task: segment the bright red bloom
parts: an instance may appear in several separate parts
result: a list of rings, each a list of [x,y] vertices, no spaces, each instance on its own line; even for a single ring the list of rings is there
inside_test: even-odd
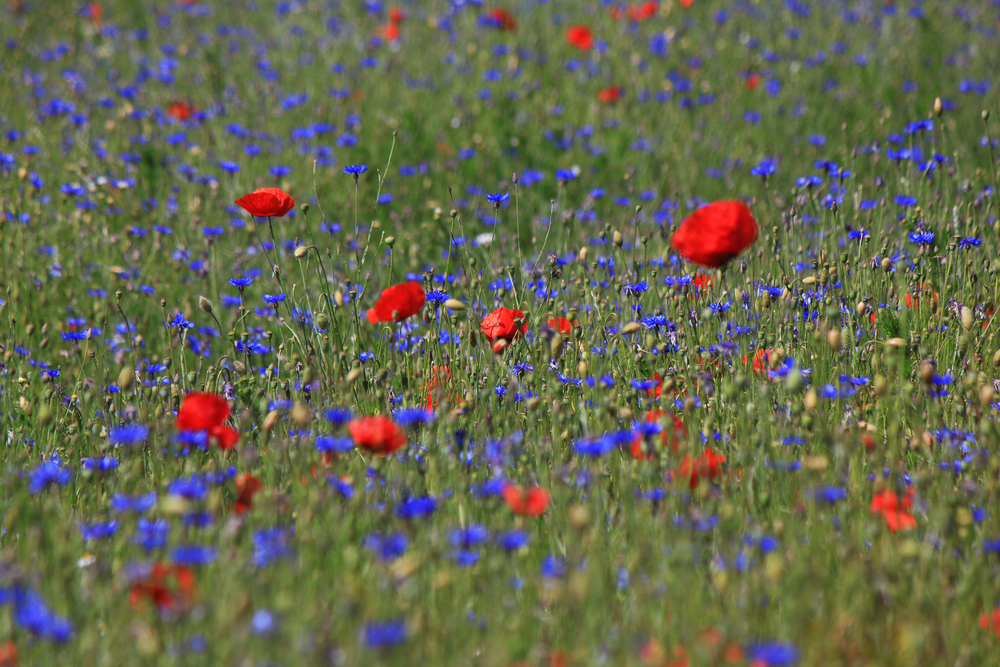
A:
[[[885,521],[890,531],[895,532],[901,529],[906,530],[917,526],[916,520],[908,511],[912,506],[912,491],[908,491],[900,501],[896,493],[887,489],[874,495],[869,509],[872,514],[881,514]]]
[[[356,446],[367,450],[377,455],[387,455],[405,446],[407,441],[405,433],[391,418],[383,416],[369,416],[352,420],[348,424],[348,428]]]
[[[8,641],[0,645],[0,667],[17,667],[19,660],[17,645],[12,641]]]
[[[671,245],[687,260],[704,267],[717,268],[723,266],[736,257],[756,241],[758,234],[758,225],[746,205],[738,201],[719,201],[700,208],[684,221],[672,236]]]
[[[372,308],[367,311],[367,318],[373,324],[380,322],[398,322],[420,312],[426,302],[426,296],[423,288],[418,282],[410,281],[385,288]]]
[[[175,429],[182,432],[207,432],[208,436],[214,439],[221,449],[232,449],[239,439],[239,432],[225,425],[230,413],[229,403],[222,397],[214,394],[194,392],[185,396],[175,421]]]
[[[164,611],[172,610],[177,606],[188,603],[192,599],[194,590],[194,576],[190,568],[183,566],[170,566],[160,563],[156,563],[146,578],[134,584],[131,589],[129,599],[133,608],[140,609],[143,598],[149,598],[159,610]]]
[[[687,437],[687,429],[681,420],[675,415],[669,415],[673,421],[673,426],[665,426],[659,437],[663,447],[670,447],[675,453],[679,447],[680,440]],[[633,457],[638,460],[647,460],[653,457],[649,447],[644,447],[644,439],[641,434],[637,434],[633,439],[630,450]],[[646,421],[650,423],[658,423],[665,412],[658,408],[647,412]]]
[[[279,188],[275,187],[260,188],[234,202],[253,215],[259,217],[282,217],[294,207],[295,203],[292,197]]]
[[[514,484],[507,483],[502,489],[502,498],[514,513],[523,516],[536,517],[544,513],[551,501],[551,496],[547,490],[537,486],[524,489]]]
[[[981,628],[986,629],[992,628],[993,631],[1000,640],[1000,609],[994,608],[987,614],[983,614],[979,617],[978,622]]]
[[[693,4],[693,0],[680,0],[679,3],[681,7],[685,9],[689,9]]]
[[[389,19],[391,23],[397,25],[403,22],[406,18],[405,14],[403,10],[397,6],[392,6],[389,11]]]
[[[759,349],[754,353],[753,360],[753,371],[755,375],[766,375],[769,369],[770,351],[769,349]],[[743,359],[744,366],[748,364],[748,357],[744,354]]]
[[[591,29],[584,26],[577,25],[569,28],[565,35],[567,42],[577,48],[584,51],[588,51],[592,49],[594,45],[594,41]]]
[[[400,29],[397,23],[390,22],[379,29],[378,34],[384,39],[388,41],[397,41],[400,37]]]
[[[571,321],[563,316],[558,318],[552,318],[547,321],[547,324],[554,330],[559,333],[563,334],[572,335],[574,327],[578,326],[578,324],[575,320]]]
[[[676,479],[689,479],[689,489],[696,489],[702,478],[713,479],[720,475],[722,465],[727,460],[724,456],[707,447],[704,452],[697,457],[693,457],[689,454],[684,457],[675,474]]]
[[[648,0],[638,5],[630,5],[628,11],[629,19],[634,22],[639,22],[645,20],[654,16],[659,9],[659,2],[655,0]]]
[[[759,84],[760,78],[759,74],[755,73],[749,73],[746,77],[744,81],[744,86],[746,90],[751,91],[755,90]]]
[[[498,8],[490,11],[488,14],[493,24],[498,30],[505,31],[516,31],[517,24],[512,14],[506,10]]]
[[[503,340],[508,344],[515,339],[526,333],[527,323],[523,323],[519,326],[514,320],[523,320],[524,316],[523,312],[517,309],[511,309],[504,307],[499,307],[485,317],[481,323],[480,328],[492,346],[499,340]]]
[[[250,473],[246,473],[236,478],[235,483],[237,498],[233,506],[236,513],[241,514],[249,510],[252,506],[252,501],[253,497],[262,487],[261,481]]]
[[[93,2],[86,6],[86,14],[93,24],[97,26],[101,26],[103,21],[104,11],[103,6],[98,2]]]
[[[183,121],[189,118],[194,113],[195,109],[188,101],[172,101],[166,111],[167,115],[178,121]]]
[[[611,86],[598,91],[598,99],[601,103],[608,104],[612,104],[618,102],[624,95],[624,88],[620,86]]]

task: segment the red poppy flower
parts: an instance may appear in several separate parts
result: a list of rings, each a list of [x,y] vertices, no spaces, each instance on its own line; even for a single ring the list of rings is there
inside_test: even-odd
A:
[[[293,198],[279,188],[273,187],[267,187],[255,191],[235,201],[235,203],[243,208],[253,215],[259,217],[282,217],[292,209],[295,205]]]
[[[16,644],[12,641],[8,641],[0,645],[0,667],[17,667],[19,662],[18,650]]]
[[[618,102],[624,95],[624,88],[620,86],[611,86],[598,91],[598,99],[601,103],[608,104],[612,104]]]
[[[664,427],[659,436],[663,447],[670,447],[675,453],[678,449],[680,440],[687,437],[687,431],[682,421],[675,415],[666,415],[672,417],[673,425]],[[641,434],[637,434],[631,443],[631,455],[638,460],[647,460],[652,458],[652,454],[644,445],[644,439]],[[658,408],[647,412],[646,421],[650,423],[658,423],[665,412]]]
[[[146,578],[134,584],[130,590],[129,601],[133,608],[140,609],[143,598],[149,598],[159,610],[164,611],[172,610],[177,606],[188,603],[192,598],[194,590],[194,577],[190,568],[183,566],[170,566],[160,563],[156,563]]]
[[[901,529],[906,530],[917,526],[916,520],[908,511],[912,506],[912,492],[907,492],[900,501],[896,493],[888,489],[874,495],[869,509],[872,514],[881,514],[890,531],[895,532]]]
[[[246,473],[236,478],[235,483],[237,498],[233,506],[236,513],[241,514],[249,510],[252,506],[252,500],[254,495],[261,489],[262,485],[261,481],[250,473]]]
[[[418,282],[410,281],[386,288],[372,308],[367,311],[367,318],[373,324],[380,322],[398,322],[420,312],[426,302],[426,296],[423,288]]]
[[[222,397],[214,394],[194,392],[186,395],[182,403],[175,422],[175,429],[182,432],[207,432],[208,436],[214,439],[221,449],[232,449],[239,439],[239,432],[225,425],[230,413],[229,403]]]
[[[558,318],[552,318],[547,321],[547,324],[554,330],[559,333],[563,334],[572,335],[574,327],[578,326],[578,324],[575,320],[571,321],[563,316]]]
[[[672,236],[671,245],[687,260],[699,265],[714,268],[723,266],[736,257],[756,241],[758,234],[758,225],[746,205],[738,201],[719,201],[700,208],[684,221]]]
[[[584,26],[577,25],[569,28],[565,35],[567,41],[573,46],[584,51],[588,51],[592,49],[594,45],[594,41],[591,29]]]
[[[400,37],[400,29],[397,23],[390,22],[379,29],[378,34],[384,39],[388,41],[397,41]]]
[[[638,22],[645,20],[654,16],[659,9],[659,2],[655,0],[648,0],[638,5],[629,5],[628,14],[631,21]]]
[[[391,418],[383,416],[369,416],[352,420],[348,424],[348,428],[356,446],[367,450],[377,455],[387,455],[403,447],[407,441],[405,433]]]
[[[519,326],[514,320],[523,320],[524,316],[523,312],[517,309],[511,309],[504,307],[499,307],[485,317],[481,323],[480,328],[492,346],[497,342],[502,340],[508,343],[526,333],[527,323],[523,323]]]
[[[426,382],[424,388],[427,393],[427,401],[426,406],[428,411],[432,411],[437,408],[439,395],[441,394],[441,388],[443,383],[448,382],[451,378],[451,372],[449,367],[436,365],[432,367],[430,379]]]
[[[167,109],[167,115],[178,121],[183,121],[189,118],[195,111],[194,107],[187,101],[175,101],[170,103]]]
[[[770,349],[759,349],[754,353],[753,360],[753,371],[755,375],[766,375],[769,369]],[[748,364],[748,359],[747,355],[743,355],[743,362],[745,366]]]
[[[491,10],[488,14],[495,28],[502,31],[516,31],[517,24],[512,14],[506,10],[498,8]]]
[[[693,0],[680,0],[679,4],[680,4],[681,7],[685,9],[689,9],[693,4]]]
[[[397,25],[403,22],[406,18],[405,14],[403,10],[397,6],[392,6],[388,12],[390,23]]]
[[[675,474],[676,479],[689,479],[689,489],[696,489],[702,478],[713,479],[720,475],[722,465],[727,460],[724,456],[707,447],[704,452],[697,457],[693,457],[689,454],[684,457]]]
[[[759,84],[760,78],[759,74],[755,73],[749,73],[746,77],[744,81],[744,86],[746,90],[751,91],[755,90]]]
[[[547,490],[537,486],[524,489],[514,484],[507,483],[502,489],[502,498],[514,513],[523,516],[536,517],[544,513],[551,501],[551,496]]]
[[[93,2],[86,6],[86,15],[94,25],[101,26],[104,14],[103,6],[98,2]]]
[[[1000,640],[1000,608],[994,608],[987,614],[983,614],[979,617],[978,622],[979,626],[984,629],[988,629],[992,628],[993,631]]]

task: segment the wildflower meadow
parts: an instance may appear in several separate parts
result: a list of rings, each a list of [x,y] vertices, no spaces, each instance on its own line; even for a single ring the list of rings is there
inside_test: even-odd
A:
[[[3,0],[0,24],[0,665],[388,665],[737,667],[1000,665],[1000,255],[1000,3],[995,0],[178,0],[75,2]]]

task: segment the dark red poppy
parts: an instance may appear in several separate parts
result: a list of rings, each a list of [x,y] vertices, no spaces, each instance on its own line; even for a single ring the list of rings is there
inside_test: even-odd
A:
[[[189,118],[195,111],[194,107],[187,101],[172,101],[167,109],[167,115],[178,121],[183,121]]]
[[[372,308],[367,311],[367,318],[373,324],[380,322],[398,322],[420,312],[426,302],[426,296],[423,288],[418,282],[410,281],[386,288]]]
[[[259,217],[282,217],[294,207],[295,203],[292,197],[279,188],[275,187],[260,188],[234,202],[253,215]]]
[[[912,489],[902,496],[902,501],[894,491],[887,489],[873,496],[870,507],[871,514],[881,514],[889,530],[893,532],[917,527],[916,519],[907,511],[912,507]]]
[[[624,88],[620,86],[611,86],[598,91],[598,99],[601,103],[608,104],[612,104],[618,102],[624,95]]]
[[[514,513],[523,516],[536,517],[544,513],[551,501],[551,496],[547,490],[537,486],[524,489],[514,484],[507,483],[502,489],[502,498]]]
[[[715,282],[711,275],[704,273],[698,272],[693,281],[692,281],[695,287],[703,291],[708,289]]]
[[[689,9],[693,4],[693,0],[680,0],[679,3],[681,7],[685,9]]]
[[[714,479],[721,473],[721,466],[725,463],[726,457],[716,452],[709,447],[700,455],[694,458],[689,454],[684,457],[675,473],[675,479],[680,480],[688,480],[690,489],[695,489],[702,479]]]
[[[628,11],[629,19],[634,22],[639,22],[653,17],[659,9],[659,2],[655,0],[648,0],[638,5],[630,5]]]
[[[568,43],[577,48],[584,51],[588,51],[592,49],[594,45],[594,41],[591,29],[585,26],[575,25],[568,29],[565,36]]]
[[[156,563],[146,578],[134,584],[130,590],[129,601],[133,608],[139,609],[144,598],[150,599],[160,611],[168,611],[191,601],[194,591],[194,575],[189,567],[175,565],[169,566],[162,563]]]
[[[17,646],[13,641],[8,641],[0,645],[0,667],[17,667],[19,663],[19,658]]]
[[[660,434],[660,440],[663,447],[669,447],[674,453],[678,450],[680,441],[687,436],[687,430],[682,421],[675,415],[670,415],[658,408],[647,412],[646,421],[650,423],[657,423],[665,414],[672,418],[673,424],[665,426]],[[644,439],[641,434],[637,434],[633,440],[630,451],[633,457],[639,460],[647,460],[653,457],[649,447],[644,447]]]
[[[685,259],[699,265],[714,268],[723,266],[736,257],[756,241],[758,234],[758,225],[746,205],[738,201],[719,201],[700,208],[684,221],[672,236],[671,244]]]
[[[515,320],[524,320],[524,313],[517,309],[511,309],[504,307],[499,307],[484,318],[480,325],[480,329],[493,347],[497,341],[504,340],[507,344],[526,333],[527,323],[523,322],[519,325]]]
[[[552,318],[547,321],[548,326],[557,332],[563,334],[571,335],[574,328],[579,325],[575,320],[571,321],[563,316],[558,318]]]
[[[404,12],[399,6],[394,6],[390,8],[388,13],[389,19],[392,24],[398,25],[404,21],[406,17]]]
[[[498,8],[490,11],[488,15],[491,20],[493,26],[497,29],[503,31],[516,31],[517,27],[516,21],[511,13],[503,9]]]
[[[175,421],[175,429],[182,432],[207,432],[208,436],[214,439],[221,449],[232,449],[239,439],[239,432],[225,425],[230,413],[229,403],[222,397],[214,394],[194,392],[185,396]]]
[[[98,2],[93,2],[86,6],[86,15],[94,25],[100,27],[102,24],[104,13],[103,6]]]
[[[347,425],[356,446],[367,450],[377,455],[387,455],[405,446],[407,441],[405,433],[392,419],[384,416],[369,416],[352,420]]]
[[[755,73],[748,73],[744,81],[744,86],[746,90],[751,91],[755,90],[759,84],[760,80],[759,74]]]
[[[246,513],[252,506],[252,500],[254,496],[262,487],[261,481],[250,473],[246,473],[237,477],[235,481],[235,485],[237,496],[233,506],[234,511],[239,514]]]

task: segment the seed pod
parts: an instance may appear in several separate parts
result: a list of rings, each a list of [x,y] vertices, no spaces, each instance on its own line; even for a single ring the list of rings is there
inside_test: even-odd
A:
[[[637,322],[632,321],[626,324],[622,327],[621,332],[624,334],[631,334],[636,332],[641,329],[641,325]]]
[[[279,414],[277,410],[270,410],[265,417],[262,424],[262,427],[265,432],[269,432],[273,429],[277,422],[279,417]]]
[[[623,238],[620,232],[616,230],[613,234],[613,242],[616,247],[621,248],[623,244]]]
[[[963,329],[967,331],[971,329],[974,322],[974,318],[972,310],[966,306],[962,306],[960,313],[962,325]]]
[[[203,296],[199,296],[199,300],[198,304],[200,309],[209,314],[212,315],[214,310],[213,304],[210,300]]]
[[[943,112],[943,105],[942,101],[940,97],[936,97],[933,104],[933,111],[936,116],[940,118]]]
[[[444,302],[444,306],[450,310],[455,311],[462,311],[466,310],[466,305],[462,301],[453,298],[449,298]]]
[[[329,328],[330,320],[329,316],[325,313],[321,313],[316,314],[315,321],[317,328],[321,331],[325,331]]]
[[[131,388],[134,381],[134,374],[131,368],[123,368],[120,372],[117,379],[119,387],[123,390],[127,390]]]
[[[831,348],[835,351],[840,351],[841,347],[841,333],[840,329],[830,329],[827,334],[827,341]]]
[[[301,245],[295,248],[294,253],[294,257],[297,259],[301,259],[305,257],[308,253],[309,249],[307,246]]]

